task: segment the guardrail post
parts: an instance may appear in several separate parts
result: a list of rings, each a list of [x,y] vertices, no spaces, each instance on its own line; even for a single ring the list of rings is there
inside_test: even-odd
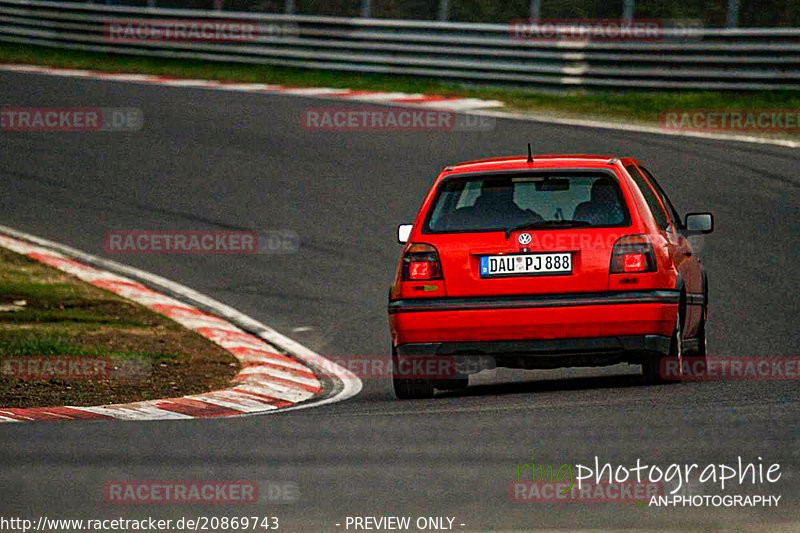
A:
[[[440,0],[439,2],[438,21],[445,21],[449,20],[449,0]]]
[[[738,10],[739,4],[738,0],[729,0],[728,5],[727,17],[726,26],[729,28],[736,28],[738,24]]]
[[[538,21],[540,19],[541,7],[541,0],[531,0],[530,7],[529,18],[534,21]]]
[[[362,18],[369,18],[372,16],[371,7],[371,0],[362,0],[362,4],[361,15]]]
[[[294,14],[295,12],[295,4],[294,0],[286,0],[285,5],[285,14]]]
[[[634,16],[635,4],[635,0],[624,0],[623,5],[623,10],[622,19],[628,21],[632,20]]]

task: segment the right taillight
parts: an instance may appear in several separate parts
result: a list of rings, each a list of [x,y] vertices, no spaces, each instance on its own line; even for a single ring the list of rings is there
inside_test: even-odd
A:
[[[656,272],[657,268],[655,254],[651,243],[647,236],[643,235],[630,235],[619,238],[615,243],[613,249],[611,258],[610,273],[633,273]]]
[[[442,279],[442,270],[438,254],[436,250],[433,246],[425,244],[412,244],[403,256],[402,265],[402,279],[405,281],[421,281]]]

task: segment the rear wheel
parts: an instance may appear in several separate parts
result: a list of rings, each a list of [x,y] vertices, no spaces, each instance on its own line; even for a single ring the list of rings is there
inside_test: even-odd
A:
[[[421,399],[432,398],[434,394],[434,385],[432,380],[419,378],[403,378],[397,377],[396,370],[399,366],[399,357],[393,349],[392,357],[393,369],[395,369],[393,376],[393,386],[395,394],[398,399]]]
[[[683,314],[679,313],[671,340],[669,356],[663,357],[649,357],[643,363],[643,373],[646,383],[651,384],[655,384],[676,383],[680,381],[683,355],[682,318]],[[677,373],[674,372],[670,369],[677,369]]]
[[[452,391],[464,390],[468,387],[469,379],[468,377],[459,377],[445,380],[441,380],[438,384],[437,388],[445,390],[454,390]]]
[[[704,360],[707,356],[707,340],[706,329],[707,317],[707,313],[704,309],[703,317],[701,321],[696,339],[697,341],[697,348],[694,355]]]

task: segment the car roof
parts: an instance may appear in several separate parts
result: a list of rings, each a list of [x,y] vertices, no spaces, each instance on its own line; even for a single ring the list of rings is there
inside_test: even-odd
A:
[[[532,163],[528,162],[527,155],[499,157],[462,162],[445,168],[445,173],[452,174],[499,171],[537,169],[549,168],[558,169],[595,167],[602,168],[611,168],[619,162],[625,164],[636,161],[628,157],[623,157],[611,155],[589,154],[534,154]]]

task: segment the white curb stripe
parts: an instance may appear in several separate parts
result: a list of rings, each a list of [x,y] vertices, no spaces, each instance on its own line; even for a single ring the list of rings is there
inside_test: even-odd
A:
[[[250,390],[259,394],[294,403],[298,403],[306,400],[315,395],[311,392],[292,388],[274,384],[264,385],[246,381],[236,387],[245,390]],[[283,408],[282,411],[300,408],[301,407],[290,407],[288,408]]]
[[[280,91],[281,93],[299,96],[312,96],[331,95],[336,94],[345,96],[351,92],[350,90],[346,89],[322,88],[292,88]]]
[[[465,98],[463,99],[441,101],[435,102],[435,101],[418,104],[421,107],[447,109],[452,111],[456,111],[476,109],[498,107],[503,107],[504,103],[496,100],[483,100],[472,98]]]
[[[216,89],[222,90],[252,92],[259,91],[272,91],[281,88],[277,85],[261,84],[254,83],[248,84],[222,83],[216,86]]]
[[[172,80],[154,80],[159,83],[170,86],[181,87],[215,87],[219,84],[217,82],[209,80],[189,79],[176,79]]]
[[[123,420],[169,420],[190,419],[194,417],[174,412],[161,409],[145,403],[140,403],[136,404],[116,405],[103,406],[81,407],[73,407],[77,409]]]
[[[103,73],[98,76],[99,79],[111,81],[130,82],[136,82],[153,81],[157,79],[157,77],[152,75],[140,74],[125,74],[121,73],[117,74],[113,73]]]
[[[317,387],[322,387],[321,383],[315,378],[309,378],[286,372],[281,371],[273,368],[262,366],[255,366],[243,369],[239,374],[243,376],[249,376],[254,374],[263,375],[267,375],[283,379]]]

